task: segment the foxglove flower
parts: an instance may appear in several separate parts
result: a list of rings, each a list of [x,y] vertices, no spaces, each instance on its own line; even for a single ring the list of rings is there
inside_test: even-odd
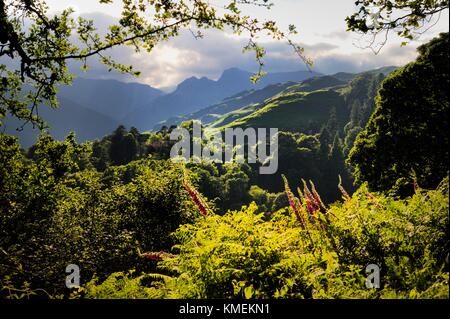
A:
[[[297,219],[300,223],[303,229],[304,227],[305,229],[305,224],[303,219],[301,215],[301,206],[300,202],[293,194],[290,188],[287,180],[285,176],[283,174],[283,177],[285,189],[286,196],[287,194],[289,204],[293,211]]]
[[[351,200],[351,198],[349,194],[347,192],[342,185],[342,179],[340,175],[339,176],[339,182],[338,187],[341,192],[343,196],[343,198],[346,202],[347,201]]]
[[[194,203],[202,216],[207,216],[208,214],[208,208],[206,203],[205,202],[202,198],[200,194],[190,183],[187,175],[186,172],[183,181],[183,185],[186,190],[188,193],[191,199]]]

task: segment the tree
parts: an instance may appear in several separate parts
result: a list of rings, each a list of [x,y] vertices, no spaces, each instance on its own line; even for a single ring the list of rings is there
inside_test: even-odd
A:
[[[387,41],[389,32],[396,32],[398,36],[405,38],[406,41],[412,40],[417,36],[428,30],[428,26],[432,21],[434,16],[438,14],[438,20],[442,11],[449,9],[449,0],[428,0],[430,1],[416,0],[357,0],[355,3],[358,9],[356,13],[346,18],[347,26],[348,30],[371,35],[368,46],[378,53]],[[380,34],[383,38],[378,45],[376,42]]]
[[[67,294],[64,284],[66,266],[74,262],[82,269],[81,284],[95,274],[102,278],[116,271],[125,271],[132,268],[138,271],[153,271],[152,264],[138,256],[137,248],[144,250],[168,250],[173,244],[170,234],[181,224],[190,223],[193,219],[194,205],[182,184],[183,169],[170,161],[135,161],[125,166],[110,167],[101,173],[80,164],[90,155],[89,144],[77,144],[72,134],[63,141],[56,141],[47,135],[42,135],[27,159],[15,136],[0,134],[0,219],[0,297],[10,297],[16,293],[23,296],[32,291],[39,296]]]
[[[359,126],[355,126],[350,128],[349,129],[345,136],[343,152],[346,157],[349,153],[358,135],[362,130],[363,129]]]
[[[449,33],[445,33],[418,48],[419,56],[416,61],[405,66],[392,74],[383,82],[376,101],[376,109],[363,132],[359,134],[354,146],[349,155],[349,162],[355,169],[355,175],[357,182],[367,181],[371,189],[381,191],[395,188],[399,194],[408,195],[413,191],[412,183],[415,178],[421,187],[434,188],[448,173],[449,155],[448,151],[449,69]]]
[[[109,155],[111,160],[114,165],[123,165],[137,159],[139,148],[138,142],[133,134],[128,132],[127,131],[124,126],[120,125],[111,136],[111,144],[109,150]]]
[[[336,107],[333,107],[330,111],[328,122],[327,121],[326,127],[328,131],[331,135],[335,135],[340,129],[338,120]]]
[[[324,125],[321,130],[319,137],[320,145],[320,150],[319,152],[321,156],[322,157],[326,160],[328,158],[330,151],[330,145],[332,142],[332,136],[330,131],[329,130],[327,125]]]
[[[110,162],[109,151],[111,143],[110,141],[106,140],[99,141],[97,140],[92,143],[92,161],[95,168],[100,172],[102,172],[109,166]]]
[[[108,50],[118,46],[130,46],[137,51],[144,50],[150,52],[161,42],[177,36],[182,29],[198,29],[197,37],[201,37],[200,30],[212,28],[222,30],[227,27],[237,34],[248,34],[249,41],[245,49],[255,51],[255,57],[260,65],[260,69],[253,79],[257,80],[263,73],[262,69],[265,52],[256,41],[258,34],[264,32],[279,40],[286,39],[298,55],[303,58],[303,50],[288,39],[288,35],[296,32],[294,26],[289,26],[289,33],[282,32],[273,20],[261,21],[241,14],[240,6],[250,4],[270,8],[271,4],[266,0],[228,0],[223,7],[201,0],[177,1],[173,0],[123,1],[121,18],[116,24],[110,25],[108,31],[103,35],[97,32],[93,21],[80,17],[76,19],[72,18],[73,9],[67,9],[51,17],[47,13],[48,8],[45,0],[22,0],[12,1],[0,0],[0,57],[10,58],[14,63],[0,64],[0,118],[9,113],[13,116],[43,127],[44,123],[38,115],[37,107],[44,102],[52,107],[57,107],[56,86],[70,83],[73,77],[68,70],[68,60],[75,60],[83,63],[83,68],[87,68],[88,58],[96,56],[110,69],[114,69],[122,73],[128,73],[138,76],[139,72],[131,66],[126,66],[113,60],[108,54]],[[99,0],[101,4],[109,5],[113,0]]]

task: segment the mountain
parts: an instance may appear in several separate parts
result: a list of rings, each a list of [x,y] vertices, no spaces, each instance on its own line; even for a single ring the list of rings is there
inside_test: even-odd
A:
[[[340,80],[332,76],[315,76],[300,82],[287,82],[269,85],[262,89],[244,91],[225,99],[220,103],[211,106],[190,114],[170,119],[159,124],[156,128],[159,129],[161,125],[169,126],[173,125],[177,125],[184,121],[191,119],[199,120],[204,124],[209,124],[209,127],[214,128],[223,126],[252,113],[262,107],[262,103],[268,99],[273,98],[282,92],[309,92],[330,87],[345,86],[348,82]],[[356,76],[352,73],[352,77]]]
[[[164,93],[147,85],[135,83],[126,83],[114,80],[75,78],[71,85],[59,87],[58,98],[61,106],[56,109],[51,109],[47,106],[41,106],[38,113],[49,125],[50,131],[55,138],[62,139],[71,131],[75,131],[79,141],[91,140],[101,137],[115,129],[121,122],[124,116],[141,105],[149,103]],[[39,133],[38,128],[33,129],[31,125],[26,125],[22,131],[17,131],[16,128],[21,127],[23,123],[15,119],[8,118],[4,121],[6,126],[5,132],[18,136],[23,147],[27,147],[34,143]]]
[[[199,119],[213,130],[231,126],[277,125],[285,130],[316,130],[333,109],[344,111],[342,103],[347,105],[346,117],[350,107],[347,101],[342,102],[344,90],[349,90],[349,81],[353,82],[361,75],[341,72],[334,75],[322,75],[305,71],[269,74],[254,86],[249,80],[251,73],[234,68],[225,71],[216,82],[205,77],[199,78],[192,77],[180,83],[174,92],[166,95],[150,86],[133,83],[124,83],[113,80],[90,80],[81,78],[75,79],[71,86],[61,87],[58,94],[61,106],[57,110],[44,106],[40,107],[40,114],[50,127],[50,131],[56,139],[61,139],[71,131],[75,131],[79,141],[91,140],[99,138],[111,132],[120,124],[137,127],[140,131],[150,129],[159,121],[170,118],[165,125],[178,124],[189,119]],[[17,135],[23,146],[27,147],[34,143],[39,132],[28,124],[21,133],[14,130],[23,123],[11,118],[5,118],[3,130],[10,134]],[[397,68],[386,67],[365,72],[366,75],[387,74]],[[362,79],[363,84],[367,81]]]
[[[154,129],[158,129],[162,126],[166,126],[177,125],[184,121],[191,119],[199,120],[204,124],[208,124],[218,119],[223,115],[248,105],[258,104],[271,97],[283,91],[287,88],[295,84],[295,82],[286,82],[284,83],[272,84],[262,89],[257,90],[253,89],[241,92],[238,93],[223,100],[219,103],[213,105],[202,109],[198,111],[184,116],[174,117],[160,123]]]
[[[332,75],[331,76],[341,81],[348,82],[352,80],[356,75],[357,74],[344,72],[339,72]]]
[[[179,84],[174,92],[157,98],[150,103],[137,108],[124,118],[123,122],[129,125],[133,125],[142,130],[152,129],[157,123],[172,117],[185,115],[199,110],[221,101],[225,98],[242,91],[260,89],[272,84],[290,81],[296,82],[304,80],[311,77],[319,75],[319,73],[307,71],[302,71],[278,73],[271,73],[264,77],[256,84],[251,83],[250,78],[252,73],[235,68],[232,68],[224,71],[220,78],[216,81],[204,77],[200,78],[192,77]]]
[[[317,133],[322,125],[326,123],[333,109],[337,113],[339,123],[343,123],[348,116],[348,110],[343,97],[335,90],[318,90],[311,92],[287,92],[272,99],[259,108],[255,110],[250,114],[237,119],[221,127],[240,127],[244,128],[248,127],[269,128],[273,127],[283,131],[299,131],[310,134]]]
[[[58,96],[72,101],[84,107],[92,110],[96,112],[107,116],[120,122],[126,114],[130,113],[138,107],[150,103],[156,98],[162,96],[163,92],[147,85],[136,83],[126,83],[114,80],[105,80],[76,78],[70,86],[60,86]]]
[[[332,88],[339,88],[347,85],[347,82],[341,81],[331,76],[321,76],[319,77],[314,77],[298,83],[289,82],[285,83],[285,89],[272,96],[272,97],[258,104],[251,104],[233,111],[220,117],[209,126],[212,128],[216,128],[224,126],[234,122],[234,126],[239,126],[239,119],[248,116],[259,114],[257,111],[265,107],[266,112],[270,104],[271,106],[285,103],[286,99],[284,98],[287,96],[292,97],[292,93],[322,92],[319,98],[313,95],[308,97],[308,102],[304,101],[305,104],[310,104],[312,105],[319,104],[312,113],[314,114],[318,113],[322,116],[328,117],[330,112],[330,108],[335,107],[339,115],[344,113],[339,109],[342,104],[341,101],[337,102],[337,97],[328,97],[325,89]],[[280,119],[286,123],[290,123],[294,119],[298,119],[297,113],[294,117],[287,115],[287,120],[277,114],[274,119]],[[316,112],[319,107],[324,104],[328,106],[326,112]],[[296,110],[289,110],[289,107],[285,110],[288,113]],[[306,94],[300,94],[299,96],[305,97],[309,96]],[[310,123],[314,122],[314,118],[307,121]],[[254,125],[251,123],[246,123],[250,126]],[[280,128],[284,126],[281,122]],[[298,123],[294,125],[294,127],[298,126]],[[289,128],[284,129],[289,130]]]
[[[282,92],[286,93],[291,92],[311,92],[322,89],[331,88],[341,88],[346,86],[352,80],[360,74],[340,72],[332,75],[314,76],[300,82],[286,82],[269,85],[261,89],[253,89],[241,92],[227,98],[218,103],[189,114],[182,116],[172,117],[165,121],[158,123],[155,127],[156,131],[163,126],[177,125],[185,121],[192,119],[199,120],[204,124],[209,124],[209,128],[216,128],[221,127],[250,114],[262,107],[261,105],[265,100],[273,97]],[[382,74],[386,75],[395,70],[396,67],[389,66],[361,73],[362,74]]]
[[[120,124],[110,117],[83,106],[73,101],[60,96],[60,107],[56,109],[52,109],[46,105],[39,107],[39,113],[49,126],[49,131],[55,139],[63,139],[69,132],[74,131],[79,142],[96,139],[110,133]],[[27,124],[22,131],[15,130],[21,127],[23,123],[15,118],[7,117],[3,120],[4,124],[3,128],[7,134],[18,136],[20,144],[25,148],[27,148],[36,142],[37,137],[40,133],[39,128],[33,128],[31,124]]]
[[[215,120],[209,123],[207,127],[211,130],[221,130],[228,127],[238,127],[245,128],[249,127],[268,128],[275,127],[282,131],[301,132],[312,134],[318,133],[334,113],[339,127],[342,131],[345,124],[351,121],[357,122],[362,119],[366,120],[373,110],[373,96],[375,96],[378,85],[384,77],[395,69],[394,67],[386,67],[357,74],[341,73],[331,76],[319,76],[310,78],[298,83],[286,83],[285,89],[262,102],[249,104],[243,102],[243,106],[220,116],[215,116]],[[221,106],[226,110],[228,105],[220,104],[203,110],[215,113],[219,112],[217,108]],[[245,92],[238,97],[233,98],[245,100]],[[206,118],[207,114],[202,114],[202,118]],[[215,114],[209,114],[212,118]]]

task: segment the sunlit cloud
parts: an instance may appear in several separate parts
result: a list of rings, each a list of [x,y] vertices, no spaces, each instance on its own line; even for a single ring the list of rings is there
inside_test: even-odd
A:
[[[222,32],[212,30],[202,31],[204,38],[196,39],[190,30],[185,30],[177,37],[159,44],[150,52],[135,53],[131,48],[116,48],[109,53],[119,62],[132,65],[142,72],[139,78],[110,72],[95,59],[89,59],[91,70],[87,73],[81,73],[76,66],[71,68],[80,76],[91,78],[113,78],[125,81],[141,82],[157,88],[168,90],[174,89],[183,80],[192,76],[201,77],[205,76],[211,79],[218,79],[225,69],[235,67],[254,72],[259,68],[252,52],[241,52],[249,40],[244,35],[238,36],[226,31]],[[300,1],[287,0],[276,5],[272,11],[273,19],[281,21],[282,26],[292,19],[299,27],[300,34],[293,39],[305,49],[305,55],[313,60],[315,71],[329,74],[340,71],[353,72],[363,71],[375,67],[391,65],[401,66],[416,58],[416,47],[432,38],[440,31],[448,30],[448,21],[444,21],[425,37],[405,47],[400,47],[400,41],[394,37],[377,56],[370,50],[363,50],[355,45],[358,35],[345,32],[345,16],[353,10],[353,1],[342,0],[342,4],[337,5],[335,1],[324,0],[322,6],[331,6],[333,13],[324,13],[320,11],[317,1],[308,0]],[[281,72],[303,70],[307,68],[286,41],[276,41],[262,37],[259,43],[265,47],[267,55],[264,61],[266,70],[270,72]],[[108,6],[91,4],[88,0],[70,1],[50,1],[58,10],[72,5],[83,16],[93,20],[99,31],[104,32],[110,24],[117,21],[118,5]],[[264,11],[254,10],[254,14],[267,18],[272,17]],[[103,8],[102,13],[95,11]],[[291,7],[287,8],[287,2]]]

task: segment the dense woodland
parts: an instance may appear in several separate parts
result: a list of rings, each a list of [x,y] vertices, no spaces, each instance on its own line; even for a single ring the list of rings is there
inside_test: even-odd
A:
[[[445,33],[418,48],[418,58],[405,66],[356,74],[317,75],[303,81],[273,85],[239,93],[197,114],[187,114],[176,123],[189,129],[195,120],[202,120],[206,130],[220,131],[228,127],[279,127],[279,169],[275,175],[258,175],[258,164],[216,163],[175,163],[170,160],[170,133],[175,127],[169,121],[157,131],[143,131],[121,125],[103,138],[79,143],[74,132],[61,141],[44,132],[30,149],[23,149],[15,136],[0,133],[0,297],[8,298],[448,298],[449,263],[448,246],[449,183],[448,179],[449,35]],[[81,288],[68,290],[64,284],[68,264],[78,264],[81,270]],[[377,264],[381,270],[381,288],[369,290],[365,284],[367,264]]]

